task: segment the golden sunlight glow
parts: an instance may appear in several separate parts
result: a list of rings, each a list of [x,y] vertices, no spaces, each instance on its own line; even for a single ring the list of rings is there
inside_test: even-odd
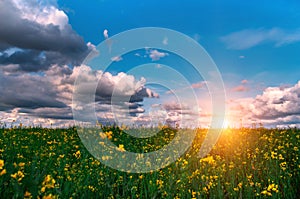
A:
[[[230,124],[228,120],[225,118],[223,124],[223,129],[225,129],[230,128]]]

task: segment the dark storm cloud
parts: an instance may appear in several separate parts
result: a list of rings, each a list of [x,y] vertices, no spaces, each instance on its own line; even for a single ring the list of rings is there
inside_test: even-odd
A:
[[[57,96],[57,92],[53,86],[50,82],[43,80],[43,78],[39,76],[32,76],[28,75],[18,76],[5,76],[0,73],[0,110],[3,111],[16,108],[28,108],[35,109],[41,107],[55,107],[62,108],[67,106],[62,102],[56,100]]]
[[[47,107],[47,108],[28,109],[21,109],[18,111],[22,113],[26,113],[29,115],[34,115],[35,117],[51,119],[68,120],[72,120],[73,118],[72,111],[70,107],[58,108],[51,108]]]
[[[47,21],[47,17],[39,22],[25,18],[21,15],[22,10],[14,4],[14,1],[8,0],[2,0],[0,3],[0,50],[2,54],[0,57],[0,65],[13,64],[19,64],[19,70],[28,71],[37,71],[44,70],[55,64],[68,64],[79,65],[88,53],[90,51],[88,46],[85,43],[82,37],[78,35],[67,22],[67,16],[59,12],[51,7],[50,11],[54,13],[58,12],[61,16],[60,17],[62,22],[56,22],[59,24],[54,24],[50,21]],[[4,51],[12,47],[16,47],[23,50],[9,54]],[[34,6],[33,11],[36,6],[33,1],[28,1]]]

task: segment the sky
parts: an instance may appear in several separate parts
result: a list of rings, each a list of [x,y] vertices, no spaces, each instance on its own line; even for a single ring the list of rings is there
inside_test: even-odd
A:
[[[111,56],[112,65],[106,69],[84,62],[88,55],[99,56],[103,55],[98,46],[101,42],[109,49],[115,49],[117,45],[112,38],[121,32],[137,28],[152,27],[166,28],[183,33],[202,46],[214,62],[223,79],[226,96],[226,107],[225,124],[231,127],[248,126],[261,123],[268,127],[300,126],[300,2],[295,0],[261,1],[198,1],[194,0],[180,1],[149,1],[93,0],[89,1],[73,0],[1,0],[0,8],[0,122],[7,125],[23,123],[24,125],[67,126],[74,124],[74,111],[81,114],[80,118],[85,122],[90,121],[93,114],[89,112],[95,109],[97,120],[103,123],[110,122],[137,124],[179,123],[183,126],[197,126],[208,127],[213,116],[212,111],[211,94],[207,86],[210,82],[195,73],[193,66],[181,57],[171,52],[146,46],[138,50],[119,56]],[[93,89],[87,83],[100,80],[94,92],[94,103],[88,104],[74,102],[74,91],[82,92]],[[82,78],[83,85],[75,85],[78,77]],[[166,37],[163,43],[172,45]],[[136,69],[142,65],[142,70]]]

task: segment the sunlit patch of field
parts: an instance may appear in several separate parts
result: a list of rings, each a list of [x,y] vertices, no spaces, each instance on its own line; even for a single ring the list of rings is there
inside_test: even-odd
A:
[[[182,157],[167,167],[153,172],[141,174],[128,173],[114,170],[102,164],[89,153],[82,144],[75,128],[61,129],[27,128],[16,127],[8,129],[0,128],[0,198],[129,198],[263,198],[297,198],[300,194],[300,161],[299,157],[300,137],[300,129],[287,129],[283,130],[275,129],[226,129],[210,153],[205,157],[201,159],[197,156],[200,147],[205,137],[207,130],[203,129],[198,130],[192,146]],[[126,150],[138,152],[147,152],[159,149],[163,145],[168,144],[176,133],[176,129],[162,128],[160,132],[156,137],[139,140],[132,140],[120,127],[105,127],[103,133],[99,133],[98,136],[110,139],[122,150]]]

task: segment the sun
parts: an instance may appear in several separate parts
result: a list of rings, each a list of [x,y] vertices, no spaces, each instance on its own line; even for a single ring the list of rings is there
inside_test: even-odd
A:
[[[230,124],[228,120],[226,119],[224,119],[223,126],[222,127],[223,129],[227,129],[230,128]]]

